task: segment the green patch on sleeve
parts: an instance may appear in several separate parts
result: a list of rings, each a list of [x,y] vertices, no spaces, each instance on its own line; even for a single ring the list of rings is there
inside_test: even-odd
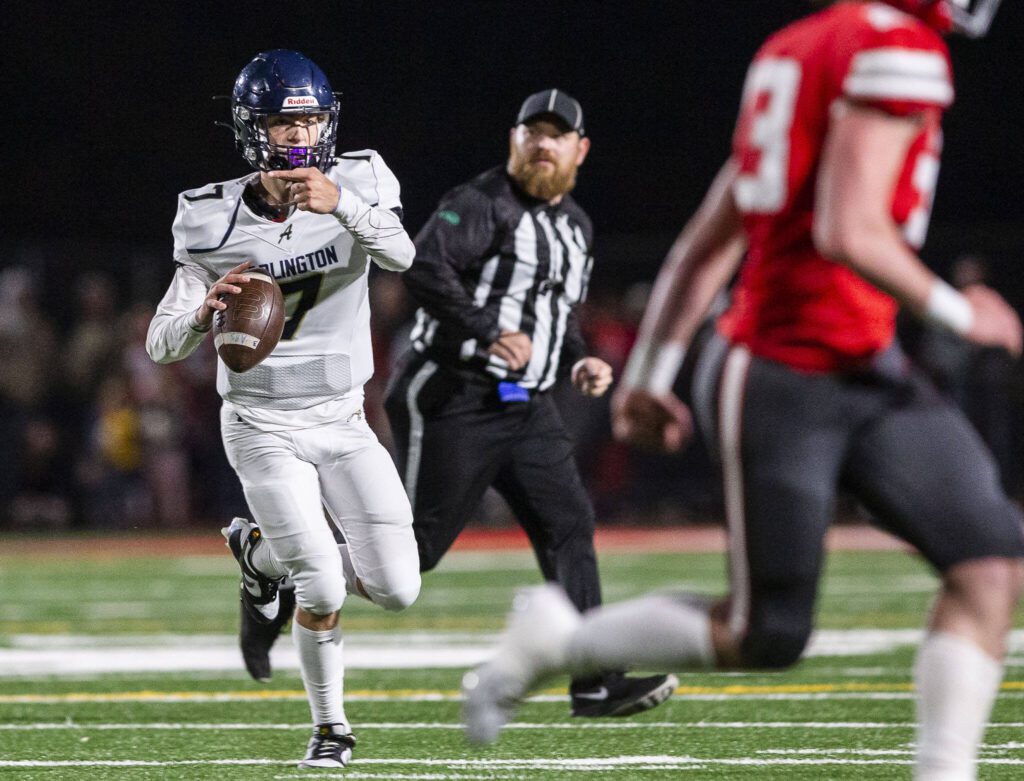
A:
[[[438,217],[446,221],[455,227],[460,224],[461,218],[459,214],[450,210],[443,210],[438,213]]]

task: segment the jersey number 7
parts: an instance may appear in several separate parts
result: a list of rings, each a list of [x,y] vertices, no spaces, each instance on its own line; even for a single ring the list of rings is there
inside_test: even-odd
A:
[[[281,339],[286,340],[293,339],[297,330],[306,314],[316,303],[323,280],[324,275],[318,273],[303,278],[279,284],[285,300],[287,319],[284,326]],[[297,300],[289,297],[298,294]]]

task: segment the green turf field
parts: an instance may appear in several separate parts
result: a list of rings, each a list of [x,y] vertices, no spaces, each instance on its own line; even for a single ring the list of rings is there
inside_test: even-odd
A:
[[[68,661],[112,658],[126,646],[143,661],[176,646],[196,652],[230,647],[237,620],[234,562],[227,555],[70,561],[47,557],[0,557],[0,779],[288,779],[314,777],[361,779],[856,779],[909,779],[913,734],[910,675],[913,653],[904,630],[918,629],[936,581],[913,559],[898,553],[839,553],[832,556],[819,609],[821,650],[789,673],[770,675],[682,674],[678,696],[656,710],[630,719],[593,722],[570,719],[562,682],[556,682],[529,701],[495,747],[470,748],[461,737],[457,693],[462,666],[373,669],[364,663],[346,673],[347,711],[359,741],[353,765],[341,773],[299,771],[295,766],[308,736],[308,711],[296,670],[283,666],[270,684],[256,684],[232,666],[172,672],[80,673],[18,676],[16,666],[46,654]],[[453,553],[439,571],[426,576],[420,603],[402,615],[388,614],[353,600],[345,607],[346,652],[355,658],[369,645],[416,654],[440,643],[445,654],[465,645],[484,646],[500,626],[515,586],[538,582],[529,554]],[[620,600],[656,587],[716,593],[724,583],[722,556],[707,554],[604,554],[600,557],[607,601]],[[982,755],[981,779],[1024,778],[1024,650],[1019,633]]]

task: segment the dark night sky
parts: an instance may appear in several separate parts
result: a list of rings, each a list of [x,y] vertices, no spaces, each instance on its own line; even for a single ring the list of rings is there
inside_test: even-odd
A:
[[[583,104],[594,147],[576,194],[594,218],[599,236],[644,233],[663,236],[678,229],[726,155],[744,70],[757,45],[768,33],[809,10],[805,0],[674,0],[642,2],[467,0],[349,1],[328,3],[102,3],[74,6],[23,5],[18,16],[6,15],[6,53],[18,78],[6,79],[19,143],[1,200],[7,260],[40,240],[124,241],[168,251],[177,191],[247,172],[228,131],[212,124],[227,117],[227,104],[210,101],[210,95],[228,93],[237,72],[259,49],[297,47],[318,62],[343,96],[339,149],[377,148],[401,180],[409,229],[416,231],[446,189],[505,158],[507,129],[524,95],[552,85],[573,93]],[[1021,194],[1024,170],[1020,120],[1024,114],[1024,3],[1007,1],[988,40],[954,43],[959,101],[946,119],[947,143],[934,223],[940,236],[980,235],[978,225],[994,225],[1023,239]]]

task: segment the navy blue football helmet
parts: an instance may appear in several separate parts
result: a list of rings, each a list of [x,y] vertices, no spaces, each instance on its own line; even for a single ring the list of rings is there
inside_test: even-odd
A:
[[[242,70],[235,81],[231,99],[232,119],[237,148],[253,167],[261,171],[284,170],[302,167],[316,167],[324,172],[333,165],[339,110],[339,104],[324,72],[302,53],[293,50],[277,49],[257,54]],[[308,147],[295,147],[271,143],[267,125],[269,116],[279,114],[323,115],[316,144]]]

